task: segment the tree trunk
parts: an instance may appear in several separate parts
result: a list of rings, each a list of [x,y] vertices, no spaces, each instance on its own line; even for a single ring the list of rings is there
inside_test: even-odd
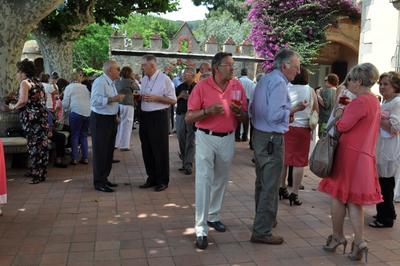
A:
[[[21,58],[23,47],[28,35],[39,22],[56,8],[64,0],[0,0],[0,66],[0,99],[9,92],[18,88],[18,85],[15,78],[16,72],[16,64]]]
[[[83,6],[86,8],[76,10],[75,19],[80,22],[67,25],[65,32],[61,32],[54,37],[51,33],[45,31],[40,23],[33,33],[39,45],[44,61],[45,72],[50,74],[55,71],[63,78],[69,80],[71,76],[73,67],[72,58],[72,53],[74,42],[80,35],[81,31],[89,24],[95,22],[95,19],[93,13],[94,6],[96,2],[95,0],[90,0],[88,4]]]
[[[49,74],[55,71],[59,74],[59,76],[65,79],[70,80],[73,66],[72,60],[72,56],[74,41],[68,40],[61,40],[57,37],[51,37],[40,31],[41,30],[35,29],[34,34],[35,38],[38,43],[41,52],[44,60],[44,64],[45,72]]]

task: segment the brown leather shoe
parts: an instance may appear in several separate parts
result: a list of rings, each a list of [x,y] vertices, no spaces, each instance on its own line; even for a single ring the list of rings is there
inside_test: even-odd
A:
[[[250,241],[254,243],[258,243],[275,245],[279,245],[283,243],[283,237],[275,235],[266,236],[268,235],[262,236],[255,236],[254,233],[251,237]]]

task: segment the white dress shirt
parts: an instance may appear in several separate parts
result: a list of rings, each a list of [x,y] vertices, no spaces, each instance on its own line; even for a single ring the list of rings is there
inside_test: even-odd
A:
[[[91,110],[96,113],[106,115],[115,115],[118,113],[119,103],[115,102],[108,103],[108,98],[116,96],[118,94],[113,81],[105,74],[103,74],[95,80],[92,87],[90,103],[91,105]]]
[[[82,116],[89,117],[90,115],[90,93],[85,85],[78,83],[71,83],[65,88],[64,95],[62,102],[63,109],[68,112],[73,112],[78,114]]]
[[[239,79],[242,84],[243,87],[245,91],[247,99],[248,99],[250,103],[251,101],[252,100],[255,88],[255,83],[250,79],[246,76],[241,76]]]
[[[167,97],[176,100],[175,90],[173,84],[168,76],[163,73],[159,71],[157,71],[149,78],[147,75],[142,78],[141,84],[140,91],[142,95],[150,94]],[[147,112],[160,110],[165,109],[170,106],[167,104],[156,102],[148,102],[142,101],[141,106],[141,110]]]

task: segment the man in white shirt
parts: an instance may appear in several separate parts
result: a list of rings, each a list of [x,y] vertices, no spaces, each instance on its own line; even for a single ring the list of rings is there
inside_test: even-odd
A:
[[[145,74],[142,80],[140,92],[142,96],[140,125],[139,132],[144,163],[148,177],[146,181],[140,188],[145,188],[154,187],[157,192],[165,190],[168,186],[169,180],[169,138],[168,115],[168,108],[176,103],[176,99],[175,90],[171,81],[167,75],[157,70],[156,57],[153,55],[146,55],[143,57],[142,68]]]
[[[125,95],[118,95],[117,91],[114,84],[115,80],[119,79],[120,68],[118,63],[113,60],[109,60],[104,63],[103,68],[104,74],[97,78],[93,84],[90,104],[91,102],[90,126],[92,137],[93,163],[93,176],[94,186],[96,190],[104,192],[111,192],[115,191],[110,187],[116,187],[118,184],[111,183],[108,179],[112,166],[113,154],[116,134],[117,132],[117,116],[119,104],[123,99]]]
[[[247,102],[248,106],[253,96],[255,88],[255,84],[252,80],[248,78],[248,72],[247,68],[243,68],[241,71],[241,76],[239,79],[245,91],[247,100]],[[235,140],[238,141],[246,141],[248,140],[249,120],[244,121],[246,122],[240,123],[239,123],[235,133]],[[241,137],[240,138],[241,127],[243,124],[243,129]]]

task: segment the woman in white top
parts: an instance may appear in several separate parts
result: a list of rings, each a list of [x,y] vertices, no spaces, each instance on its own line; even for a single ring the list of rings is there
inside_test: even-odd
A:
[[[376,208],[377,212],[375,219],[369,226],[377,228],[392,227],[393,223],[396,218],[396,214],[393,202],[395,183],[395,175],[399,168],[400,164],[400,93],[400,74],[396,72],[388,72],[381,75],[379,79],[379,87],[380,93],[383,97],[383,102],[381,106],[381,126],[379,134],[377,149],[377,163],[378,167],[379,181],[384,202],[377,204]]]
[[[90,93],[86,86],[80,83],[81,79],[81,75],[77,72],[72,73],[72,81],[65,89],[62,104],[64,110],[69,113],[69,122],[71,133],[71,146],[72,150],[71,157],[72,157],[71,164],[75,165],[78,163],[79,157],[78,146],[81,145],[81,150],[82,156],[80,162],[84,164],[88,164],[88,145],[87,138],[89,125],[90,107]]]
[[[40,80],[44,88],[44,89],[46,96],[46,107],[48,111],[54,112],[55,108],[55,103],[56,99],[55,98],[58,94],[58,88],[54,80],[52,79],[50,79],[50,75],[42,73],[40,77]]]
[[[316,94],[313,89],[308,84],[308,70],[301,66],[300,72],[288,86],[289,96],[293,107],[301,101],[309,103],[307,107],[302,111],[296,112],[293,117],[290,118],[289,131],[284,136],[285,151],[284,152],[284,167],[281,178],[281,186],[279,192],[280,199],[284,198],[289,199],[290,207],[293,203],[297,206],[302,204],[298,197],[298,191],[303,177],[304,167],[308,165],[308,159],[311,137],[311,130],[309,124],[309,119],[311,114],[314,110],[318,112],[318,102]],[[293,166],[293,184],[291,193],[289,194],[286,185],[286,175],[288,166]]]

